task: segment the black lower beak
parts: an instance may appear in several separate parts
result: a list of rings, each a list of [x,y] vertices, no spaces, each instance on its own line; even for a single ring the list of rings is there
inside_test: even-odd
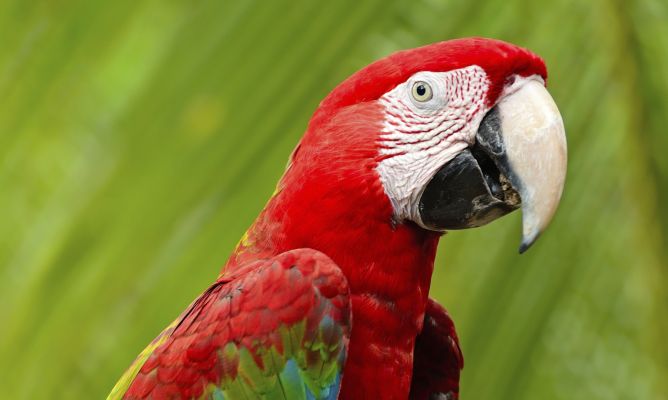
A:
[[[436,230],[462,229],[482,226],[518,208],[521,204],[520,197],[509,178],[512,173],[506,156],[501,134],[500,120],[497,109],[493,108],[486,115],[480,125],[474,146],[461,152],[438,171],[426,187],[420,199],[420,216],[424,225]]]

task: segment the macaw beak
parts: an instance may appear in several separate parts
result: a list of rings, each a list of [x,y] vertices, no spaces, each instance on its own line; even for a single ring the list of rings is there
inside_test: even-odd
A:
[[[489,111],[480,124],[476,137],[476,144],[460,153],[439,170],[425,188],[420,199],[419,209],[422,225],[435,230],[463,229],[484,225],[520,207],[523,214],[523,235],[519,253],[526,251],[536,240],[552,219],[560,200],[566,175],[567,151],[565,132],[561,116],[553,100],[542,83],[537,80],[527,80],[517,91],[505,97]]]

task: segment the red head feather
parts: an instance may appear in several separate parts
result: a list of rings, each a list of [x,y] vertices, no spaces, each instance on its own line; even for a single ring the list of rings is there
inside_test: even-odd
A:
[[[419,71],[445,72],[474,65],[482,66],[491,82],[491,88],[488,94],[488,102],[490,106],[494,104],[503,87],[505,79],[514,73],[522,76],[539,75],[546,81],[547,75],[545,64],[540,57],[525,49],[503,41],[484,38],[466,38],[440,42],[417,48],[397,52],[383,59],[377,61],[360,70],[344,81],[321,102],[318,112],[328,113],[332,110],[367,101],[375,100]]]

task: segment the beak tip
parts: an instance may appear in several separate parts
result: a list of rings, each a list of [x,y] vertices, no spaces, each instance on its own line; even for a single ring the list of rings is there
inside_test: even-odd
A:
[[[535,242],[538,239],[539,233],[535,233],[530,235],[525,235],[523,238],[519,248],[519,254],[522,254],[526,252]]]

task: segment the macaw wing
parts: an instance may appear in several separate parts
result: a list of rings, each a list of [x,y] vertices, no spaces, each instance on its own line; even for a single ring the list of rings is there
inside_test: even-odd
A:
[[[345,278],[337,266],[322,253],[309,249],[299,249],[280,254],[274,258],[254,261],[225,274],[201,296],[141,354],[112,391],[108,399],[171,399],[198,398],[235,400],[242,399],[337,399],[348,345],[351,318],[349,292]]]
[[[453,322],[446,310],[434,300],[430,298],[427,304],[424,321],[423,329],[416,339],[414,357],[414,366],[409,400],[430,400],[434,399],[455,400],[459,398],[459,386],[460,372],[464,365],[464,361]]]

